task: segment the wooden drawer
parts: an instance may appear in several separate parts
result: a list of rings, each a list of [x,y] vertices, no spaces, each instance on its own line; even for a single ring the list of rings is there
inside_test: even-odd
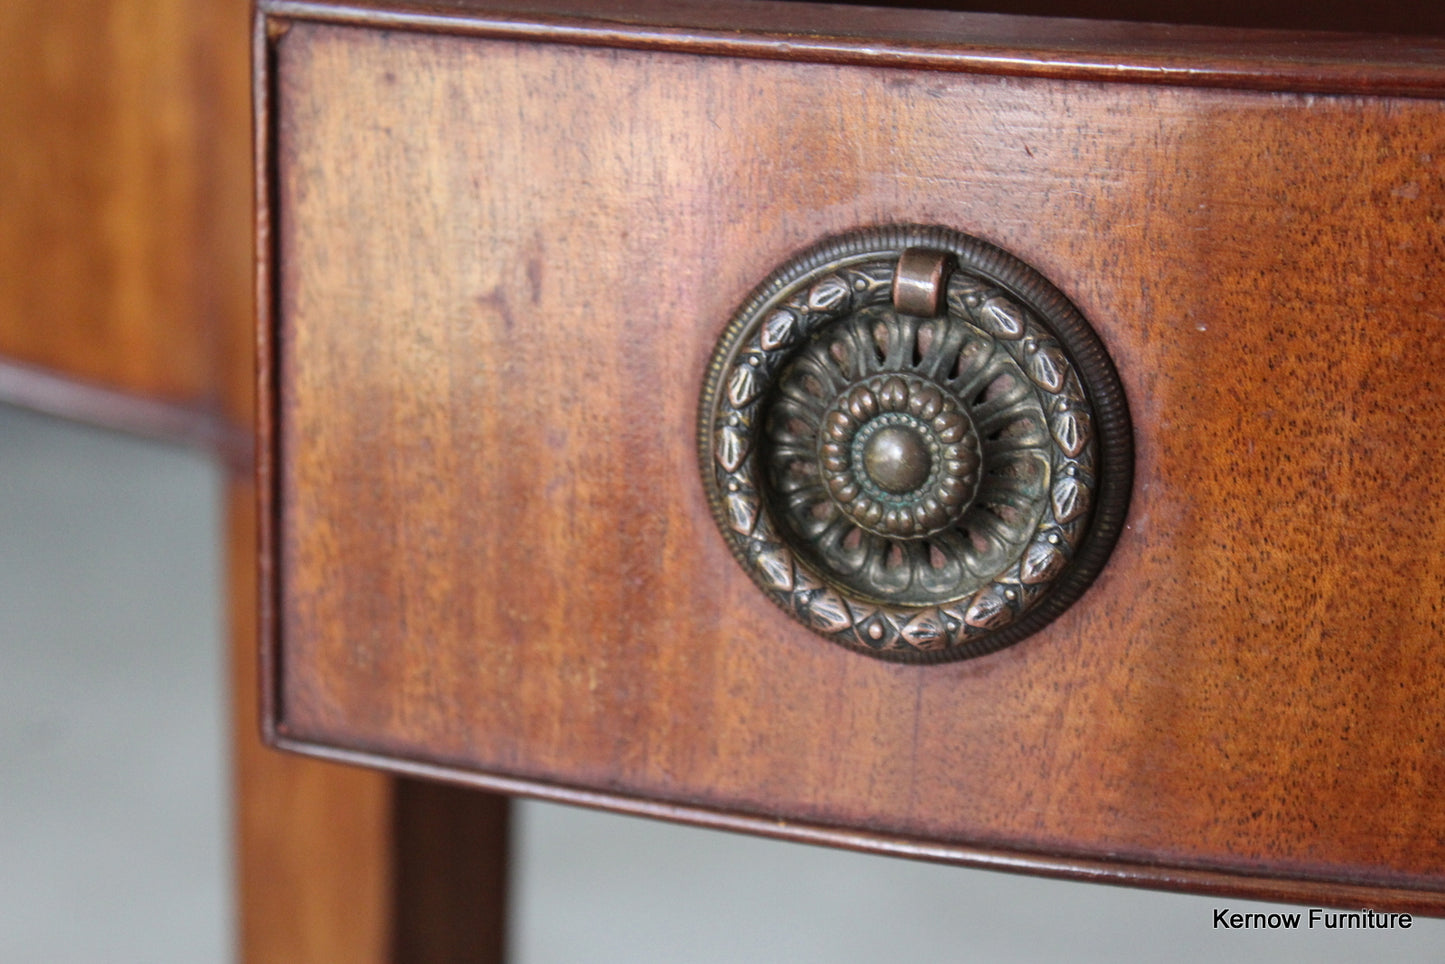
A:
[[[264,3],[257,24],[262,277],[263,556],[268,739],[289,749],[486,787],[797,839],[1002,868],[1196,890],[1430,912],[1445,910],[1444,564],[1437,480],[1445,471],[1445,357],[1438,286],[1445,163],[1445,46],[925,13],[781,5],[631,6],[592,16],[534,9]],[[820,640],[763,599],[714,526],[697,466],[696,405],[716,339],[735,310],[771,269],[824,236],[888,222],[946,225],[1011,250],[1055,283],[1092,323],[1113,357],[1133,415],[1136,458],[1131,508],[1110,562],[1084,597],[1044,630],[993,655],[932,667],[876,661]]]

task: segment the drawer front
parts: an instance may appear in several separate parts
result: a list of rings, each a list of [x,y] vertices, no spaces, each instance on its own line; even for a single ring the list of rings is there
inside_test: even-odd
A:
[[[493,787],[804,839],[1059,874],[1430,911],[1445,906],[1444,713],[1445,564],[1437,482],[1445,471],[1445,345],[1439,296],[1445,119],[1440,100],[1261,91],[933,69],[917,57],[753,56],[701,42],[550,41],[546,19],[525,30],[328,22],[275,8],[261,19],[264,280],[272,307],[263,321],[270,737],[282,746]],[[881,663],[818,639],[762,598],[715,528],[697,467],[696,406],[716,339],[739,305],[772,268],[827,235],[888,222],[948,225],[1008,249],[1049,277],[1091,321],[1115,361],[1134,420],[1136,459],[1132,506],[1111,560],[1083,598],[1042,632],[993,655],[935,667]]]

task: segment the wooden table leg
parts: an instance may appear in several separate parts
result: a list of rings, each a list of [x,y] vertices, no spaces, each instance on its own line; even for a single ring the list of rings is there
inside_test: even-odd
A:
[[[392,960],[409,964],[446,964],[502,962],[506,933],[507,857],[510,800],[504,796],[403,778],[393,780],[394,882]]]

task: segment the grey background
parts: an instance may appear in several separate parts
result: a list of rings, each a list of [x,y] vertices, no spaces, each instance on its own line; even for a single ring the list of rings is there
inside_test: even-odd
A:
[[[219,962],[229,959],[231,945],[220,531],[222,490],[219,469],[201,454],[0,407],[0,951],[0,964],[83,962]],[[1151,961],[1437,961],[1445,959],[1445,924],[1421,920],[1408,932],[1222,932],[1212,928],[1214,907],[1270,912],[1278,907],[995,874],[786,844],[541,804],[518,806],[513,914],[513,958],[521,964],[647,962]]]

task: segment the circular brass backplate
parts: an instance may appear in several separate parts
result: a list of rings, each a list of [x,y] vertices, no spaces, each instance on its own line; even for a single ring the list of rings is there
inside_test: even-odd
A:
[[[699,409],[699,464],[715,518],[734,555],[764,593],[796,619],[834,642],[882,659],[936,663],[980,655],[1014,643],[1052,621],[1089,586],[1108,558],[1122,526],[1132,482],[1132,435],[1122,387],[1099,338],[1067,299],[1028,265],[982,240],[941,227],[898,226],[863,230],[824,241],[780,267],[752,294],[726,327],[709,366]]]

